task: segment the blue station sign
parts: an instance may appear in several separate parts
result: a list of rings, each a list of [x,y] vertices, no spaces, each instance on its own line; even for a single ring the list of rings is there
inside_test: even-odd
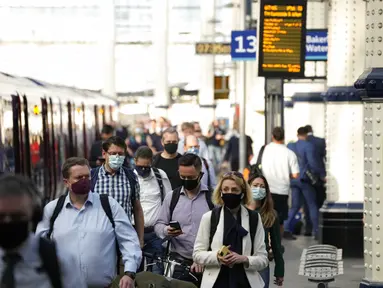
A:
[[[308,61],[327,61],[328,45],[328,30],[326,29],[307,29],[306,32],[306,51],[305,60]]]
[[[232,61],[239,61],[256,60],[256,52],[258,48],[257,39],[257,34],[256,30],[245,30],[241,31],[232,31],[231,36],[231,50],[230,52]]]

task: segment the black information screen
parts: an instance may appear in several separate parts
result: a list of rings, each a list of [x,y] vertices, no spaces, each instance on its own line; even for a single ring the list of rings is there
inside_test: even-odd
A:
[[[261,4],[259,46],[259,76],[274,78],[304,78],[305,41],[306,43],[306,13],[307,1],[299,0],[261,0]]]

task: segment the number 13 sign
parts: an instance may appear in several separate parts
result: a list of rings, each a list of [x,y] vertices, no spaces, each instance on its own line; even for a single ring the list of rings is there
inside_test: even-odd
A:
[[[256,58],[257,45],[256,30],[245,30],[243,31],[232,31],[231,36],[231,56],[232,60],[255,60]]]

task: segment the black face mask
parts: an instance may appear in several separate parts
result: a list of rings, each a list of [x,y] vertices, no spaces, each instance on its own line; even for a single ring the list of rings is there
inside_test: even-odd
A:
[[[164,145],[164,149],[165,149],[167,153],[172,154],[176,153],[176,152],[178,148],[178,144],[174,143],[168,143]]]
[[[182,179],[182,184],[185,189],[189,191],[194,190],[199,185],[200,181],[200,177],[196,178],[198,179]]]
[[[233,209],[239,206],[242,200],[242,195],[244,194],[223,194],[222,192],[221,196],[224,203],[226,207],[230,208],[228,209]]]
[[[139,175],[144,178],[148,177],[150,175],[151,171],[151,167],[149,166],[135,166],[135,168],[138,174]]]
[[[0,247],[4,249],[5,250],[10,250],[16,248],[22,244],[28,237],[30,231],[29,230],[29,222],[27,221],[11,221],[13,222],[4,223],[0,223]]]

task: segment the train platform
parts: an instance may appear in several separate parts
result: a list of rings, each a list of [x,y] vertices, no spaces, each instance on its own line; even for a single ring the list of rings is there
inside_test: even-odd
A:
[[[285,248],[285,279],[283,287],[286,288],[316,288],[318,284],[309,282],[306,277],[298,276],[301,255],[303,249],[308,248],[309,246],[318,244],[318,242],[309,237],[297,236],[298,239],[294,241],[283,240],[283,244]],[[364,276],[364,272],[363,259],[343,259],[344,269],[344,274],[336,277],[335,282],[330,283],[328,287],[331,288],[355,288],[359,287],[359,284]],[[274,265],[272,262],[271,267],[271,275],[273,275]],[[269,287],[277,287],[273,283]],[[271,284],[275,278],[272,278]]]

